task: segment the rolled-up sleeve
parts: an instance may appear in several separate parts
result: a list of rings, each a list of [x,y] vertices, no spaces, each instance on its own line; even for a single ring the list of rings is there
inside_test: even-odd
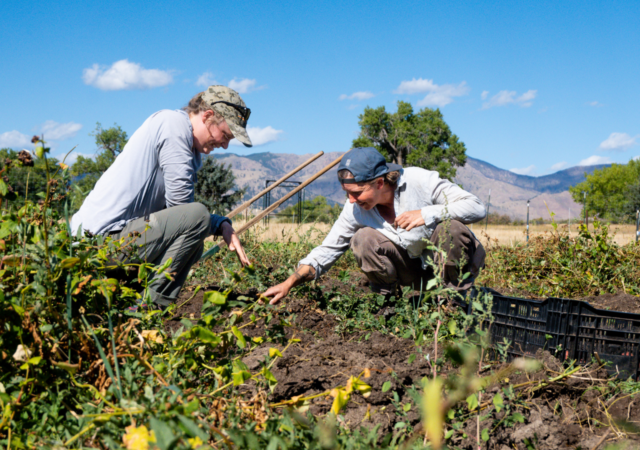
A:
[[[454,219],[466,224],[474,223],[483,219],[486,215],[486,209],[480,200],[474,195],[462,189],[457,185],[447,180],[438,178],[437,180],[433,180],[425,179],[423,188],[425,192],[432,192],[431,197],[432,205],[421,208],[421,214],[427,227],[433,227],[438,223],[448,218]]]
[[[232,221],[228,217],[216,215],[217,214],[211,214],[210,218],[211,224],[210,230],[210,234],[217,236],[223,235],[222,234],[221,226],[225,221],[232,225]]]
[[[324,240],[321,245],[315,248],[303,259],[298,264],[312,266],[315,270],[315,278],[318,279],[322,274],[326,273],[341,256],[348,250],[351,239],[359,227],[353,215],[353,206],[347,202],[337,221],[333,225],[329,233]]]

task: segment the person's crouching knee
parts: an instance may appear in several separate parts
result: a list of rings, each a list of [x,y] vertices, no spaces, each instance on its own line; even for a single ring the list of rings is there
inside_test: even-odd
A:
[[[189,225],[190,230],[202,240],[203,240],[212,234],[211,229],[211,215],[206,207],[200,203],[196,202],[188,205],[188,208],[185,214],[190,226]]]

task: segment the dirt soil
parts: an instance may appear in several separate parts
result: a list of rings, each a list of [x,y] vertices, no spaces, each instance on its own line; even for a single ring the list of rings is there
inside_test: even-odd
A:
[[[370,369],[371,377],[362,379],[373,388],[368,399],[354,393],[344,412],[344,426],[351,428],[379,426],[378,434],[381,438],[394,430],[395,423],[404,422],[414,427],[417,434],[421,431],[420,414],[415,404],[404,414],[402,406],[411,402],[409,388],[431,374],[430,362],[418,355],[413,341],[375,332],[338,335],[335,331],[338,320],[333,316],[299,299],[289,299],[283,313],[293,319],[293,326],[287,329],[287,337],[297,337],[302,341],[290,347],[271,369],[278,382],[268,401],[274,403],[289,400],[295,396],[312,396],[345,384],[350,376],[360,376],[365,369]],[[603,448],[605,442],[621,441],[607,426],[594,426],[594,419],[602,423],[610,423],[597,388],[607,383],[607,372],[601,369],[555,383],[526,395],[524,407],[518,411],[525,417],[525,423],[518,423],[512,428],[499,427],[491,434],[488,442],[481,441],[480,449],[500,450],[533,448],[541,450]],[[625,396],[620,394],[605,403],[611,418],[634,421],[640,420],[640,394]],[[535,374],[512,376],[511,384],[525,383],[532,380],[543,381],[562,372],[563,368],[560,362],[546,352],[536,356],[545,363],[546,369]],[[204,288],[166,323],[165,330],[171,333],[180,327],[180,317],[199,319]],[[456,448],[474,450],[478,448],[476,441],[477,429],[476,414],[463,426],[467,437],[450,443]],[[252,371],[258,370],[270,347],[283,347],[266,342],[243,360]],[[310,410],[314,415],[324,415],[330,410],[334,398],[325,396],[312,400]],[[247,337],[264,335],[264,324],[259,322],[242,330]],[[622,448],[640,448],[640,441],[624,441]],[[480,429],[492,428],[492,418],[480,422]],[[181,296],[181,303],[193,295],[188,289]],[[435,348],[422,349],[432,359],[435,355]],[[600,305],[615,303],[614,297],[606,297]],[[392,384],[389,390],[382,392],[382,385],[388,381]],[[500,387],[495,385],[489,392],[492,397]],[[253,387],[249,384],[246,395],[252,395]],[[418,356],[409,365],[409,358],[413,353]],[[245,296],[255,296],[255,292],[248,292]],[[444,368],[444,375],[452,368]],[[332,288],[338,281],[331,280]],[[394,390],[399,401],[394,400]],[[535,446],[527,447],[526,441]]]

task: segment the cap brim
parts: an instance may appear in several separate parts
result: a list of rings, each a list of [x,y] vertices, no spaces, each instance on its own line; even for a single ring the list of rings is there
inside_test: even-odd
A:
[[[227,120],[227,124],[230,130],[236,139],[238,139],[244,146],[248,147],[252,147],[252,143],[247,133],[246,129]]]

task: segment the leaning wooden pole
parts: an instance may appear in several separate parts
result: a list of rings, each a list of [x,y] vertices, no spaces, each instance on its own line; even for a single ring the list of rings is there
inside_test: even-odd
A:
[[[321,151],[294,169],[289,172],[285,175],[256,195],[236,208],[225,216],[231,219],[231,218],[242,212],[250,206],[254,202],[267,193],[310,164],[325,154]]]
[[[317,173],[301,184],[282,198],[260,213],[251,220],[235,231],[238,236],[261,220],[265,216],[270,213],[294,195],[327,172],[339,163],[344,155],[338,158]],[[209,250],[202,255],[201,261],[210,257],[217,253],[220,249],[220,245],[216,244]]]

